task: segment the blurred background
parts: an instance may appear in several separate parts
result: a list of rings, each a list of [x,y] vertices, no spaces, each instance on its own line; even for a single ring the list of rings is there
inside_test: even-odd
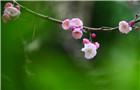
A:
[[[34,16],[27,12],[21,8],[21,13],[20,17],[16,21],[12,20],[10,23],[6,24],[1,21],[1,74],[2,90],[55,90],[59,89],[66,90],[129,90],[139,90],[140,88],[140,31],[134,29],[128,34],[121,34],[117,31],[109,32],[95,32],[97,37],[93,40],[100,43],[100,47],[97,52],[99,53],[92,59],[88,60],[84,58],[84,53],[80,50],[85,46],[82,44],[82,40],[76,40],[72,38],[71,31],[64,31],[60,25],[53,22],[42,19]],[[114,27],[118,26],[119,21],[124,20],[128,22],[133,19],[134,19],[136,14],[140,12],[140,2],[133,2],[134,6],[128,1],[92,1],[66,1],[19,1],[19,3],[30,9],[39,13],[63,20],[75,18],[80,18],[83,22],[85,26],[96,27],[107,26]],[[2,0],[1,5],[1,16],[4,10],[4,6],[7,2]],[[88,34],[84,34],[83,38],[88,38]],[[140,26],[140,22],[136,25]],[[34,31],[35,33],[34,38],[33,35]]]

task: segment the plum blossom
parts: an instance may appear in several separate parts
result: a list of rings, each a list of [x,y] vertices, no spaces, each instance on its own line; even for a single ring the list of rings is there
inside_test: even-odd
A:
[[[8,14],[3,14],[2,19],[4,23],[6,23],[10,22],[11,18],[10,17]]]
[[[4,9],[5,7],[4,13],[2,17],[2,19],[4,23],[8,23],[11,19],[12,17],[14,20],[18,18],[21,12],[20,11],[20,6],[18,5],[17,4],[14,8],[12,3],[6,3]]]
[[[19,10],[18,10],[14,7],[7,7],[4,12],[5,13],[12,17],[16,17],[19,16],[20,12]]]
[[[83,33],[79,28],[77,28],[72,31],[73,38],[78,39],[80,39],[82,37]]]
[[[88,43],[90,44],[84,44],[84,48],[81,49],[81,51],[85,52],[85,58],[87,59],[91,59],[95,57],[97,53],[97,51],[95,50],[97,50],[95,45],[92,43]]]
[[[70,24],[69,22],[70,27],[75,28],[73,27],[80,28],[82,29],[83,27],[83,22],[78,18],[72,18],[74,19],[70,20]]]
[[[129,27],[129,24],[125,21],[120,21],[119,26],[119,31],[122,33],[128,34],[132,29],[133,28]]]
[[[84,38],[83,40],[83,44],[87,44],[91,43],[89,40],[89,39]]]
[[[62,22],[62,27],[65,31],[66,30],[72,29],[72,32],[73,38],[78,39],[80,39],[82,37],[83,33],[81,30],[82,28],[83,30],[83,22],[78,18],[74,18],[71,20],[67,19]]]
[[[13,7],[13,4],[11,3],[6,3],[4,7],[5,10],[7,7]]]
[[[62,28],[65,30],[69,30],[70,28],[70,24],[69,26],[70,21],[71,20],[67,19],[63,21],[62,24]]]

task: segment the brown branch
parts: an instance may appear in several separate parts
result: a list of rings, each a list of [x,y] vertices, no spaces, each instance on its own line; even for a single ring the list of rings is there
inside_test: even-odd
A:
[[[51,17],[38,13],[31,10],[19,4],[18,2],[14,1],[13,2],[19,5],[24,9],[30,13],[41,18],[52,21],[59,24],[62,24],[62,21],[58,19],[55,19]],[[108,32],[118,30],[118,27],[112,27],[114,28],[110,27],[107,27],[103,26],[99,28],[93,28],[85,26],[83,28],[84,30],[89,32],[96,31],[107,31]],[[140,22],[140,18],[139,20],[135,20],[135,24],[136,23]]]

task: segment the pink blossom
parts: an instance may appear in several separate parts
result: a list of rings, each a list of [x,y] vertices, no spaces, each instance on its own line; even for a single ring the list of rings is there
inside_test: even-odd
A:
[[[65,30],[69,30],[70,29],[69,22],[70,24],[70,20],[68,19],[67,19],[63,21],[62,24],[62,28]]]
[[[78,18],[74,18],[70,21],[69,25],[70,23],[70,27],[75,28],[73,27],[80,28],[82,29],[83,27],[83,22]]]
[[[18,8],[16,9],[20,10],[20,6],[18,5],[16,5],[15,8]]]
[[[95,35],[97,34],[93,33],[91,34],[92,38],[95,38],[97,36]]]
[[[14,7],[7,7],[4,12],[5,14],[6,12],[9,16],[14,17],[15,17],[19,16],[20,12],[19,10],[18,10]]]
[[[125,21],[120,21],[119,26],[119,31],[122,33],[128,34],[132,29],[133,28],[129,27],[129,24]]]
[[[84,38],[83,40],[83,44],[87,44],[91,43],[88,39]]]
[[[82,37],[83,33],[79,28],[77,28],[72,31],[73,38],[78,39],[80,39]]]
[[[98,42],[96,42],[93,44],[97,47],[95,48],[98,49],[100,45]]]
[[[135,21],[130,21],[129,24],[131,26],[133,26],[135,23]]]
[[[88,44],[84,44],[84,48],[81,49],[81,51],[85,52],[85,57],[86,59],[90,59],[94,58],[94,55],[95,57],[97,53],[96,48],[96,46],[94,44],[90,43]]]
[[[10,17],[8,14],[3,14],[2,19],[4,23],[6,23],[10,22],[11,18]]]
[[[13,4],[11,3],[6,3],[4,7],[5,10],[7,7],[13,7]]]

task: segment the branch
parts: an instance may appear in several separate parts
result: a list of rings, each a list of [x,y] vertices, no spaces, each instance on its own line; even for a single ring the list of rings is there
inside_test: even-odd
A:
[[[13,1],[13,2],[19,5],[21,6],[19,7],[21,7],[30,13],[41,18],[52,21],[59,24],[62,24],[62,21],[58,19],[55,19],[51,17],[38,13],[27,8],[20,4],[14,0]],[[84,30],[89,32],[96,31],[111,31],[118,30],[118,27],[112,27],[114,28],[110,27],[107,27],[103,26],[99,28],[93,28],[85,26],[83,26],[83,28]],[[136,23],[140,22],[140,18],[139,20],[135,20],[135,24]]]

